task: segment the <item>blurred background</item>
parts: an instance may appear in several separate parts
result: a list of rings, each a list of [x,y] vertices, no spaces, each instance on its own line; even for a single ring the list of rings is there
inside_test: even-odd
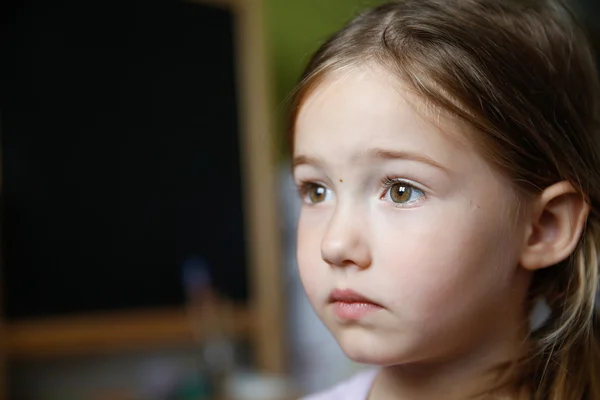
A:
[[[312,52],[336,29],[366,7],[382,2],[374,0],[126,0],[84,1],[4,0],[0,5],[0,67],[1,247],[0,398],[37,400],[176,399],[291,399],[329,386],[363,368],[348,361],[316,317],[302,292],[295,265],[295,221],[299,204],[289,172],[285,126],[287,99]],[[579,0],[575,5],[596,35],[600,24],[600,6],[596,0]]]

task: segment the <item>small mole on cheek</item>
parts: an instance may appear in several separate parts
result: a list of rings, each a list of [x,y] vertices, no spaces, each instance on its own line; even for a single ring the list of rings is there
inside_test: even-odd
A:
[[[339,181],[342,183],[343,181],[340,177]]]

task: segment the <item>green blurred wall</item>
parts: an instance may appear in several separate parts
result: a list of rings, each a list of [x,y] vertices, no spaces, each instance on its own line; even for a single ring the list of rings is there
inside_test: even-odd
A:
[[[300,75],[310,56],[328,36],[333,33],[364,8],[381,2],[381,0],[265,0],[266,31],[268,43],[268,49],[271,60],[270,68],[273,74],[274,84],[274,100],[277,116],[277,127],[276,138],[278,143],[279,153],[283,159],[286,152],[285,131],[285,114],[287,110],[286,99],[295,86]]]

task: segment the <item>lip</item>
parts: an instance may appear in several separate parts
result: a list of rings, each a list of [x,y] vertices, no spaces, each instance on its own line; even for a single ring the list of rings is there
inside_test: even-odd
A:
[[[330,293],[329,300],[330,303],[340,302],[351,303],[368,303],[382,307],[372,300],[350,289],[335,289]]]
[[[333,312],[340,320],[347,321],[357,321],[372,313],[384,309],[381,305],[366,297],[350,289],[336,289],[331,292],[328,300],[333,307]]]

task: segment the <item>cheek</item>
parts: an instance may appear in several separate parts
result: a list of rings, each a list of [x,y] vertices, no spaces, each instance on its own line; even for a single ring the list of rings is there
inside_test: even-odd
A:
[[[312,300],[319,294],[319,283],[323,283],[328,270],[328,266],[324,262],[321,257],[321,240],[323,232],[325,228],[322,223],[325,218],[315,218],[305,213],[301,213],[298,224],[297,239],[297,259],[300,277],[308,297]]]
[[[393,299],[393,307],[398,307],[408,313],[407,317],[417,319],[438,317],[442,314],[482,306],[493,299],[509,286],[509,271],[514,269],[516,261],[514,246],[500,221],[492,216],[468,209],[461,212],[441,208],[435,211],[430,208],[426,213],[421,210],[401,216],[395,221],[389,218],[379,221],[383,229],[378,230],[380,237],[375,242],[381,245],[377,264],[386,269],[384,284],[390,293],[396,293]],[[399,231],[398,226],[405,227]]]

